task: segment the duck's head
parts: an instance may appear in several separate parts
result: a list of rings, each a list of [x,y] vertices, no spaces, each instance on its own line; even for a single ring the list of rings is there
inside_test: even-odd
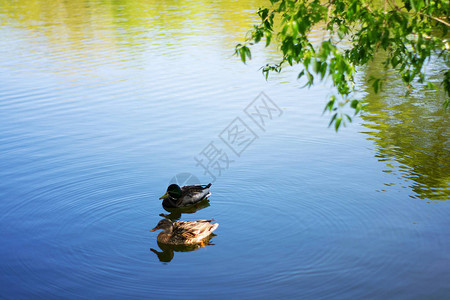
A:
[[[181,197],[182,196],[182,192],[180,186],[176,184],[172,184],[167,188],[167,192],[162,196],[158,199],[164,199],[170,196],[175,199],[177,199]]]
[[[173,225],[172,221],[171,221],[167,219],[161,219],[163,220],[159,221],[157,225],[152,229],[149,231],[153,232],[157,230],[161,229],[165,232],[169,232],[170,233],[172,231]]]

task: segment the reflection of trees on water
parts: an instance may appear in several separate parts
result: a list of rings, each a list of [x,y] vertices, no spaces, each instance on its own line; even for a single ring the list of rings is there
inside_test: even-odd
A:
[[[232,48],[257,19],[256,11],[261,5],[266,4],[267,0],[253,0],[241,1],[227,0],[206,2],[202,1],[168,1],[146,0],[118,1],[97,1],[79,0],[75,1],[55,0],[51,1],[43,0],[22,0],[9,3],[9,1],[0,2],[0,11],[8,17],[3,20],[17,20],[24,28],[35,30],[40,34],[50,37],[56,48],[70,46],[76,46],[77,42],[88,37],[94,40],[84,47],[96,47],[104,48],[102,44],[108,40],[106,46],[110,48],[119,47],[123,45],[139,47],[150,38],[156,45],[160,42],[166,46],[169,39],[174,43],[181,42],[188,36],[208,35],[223,33],[224,42]],[[205,20],[210,20],[215,26],[213,34],[211,27],[205,25]],[[171,30],[161,30],[163,24]],[[101,36],[96,31],[97,29],[101,30]]]
[[[217,236],[215,234],[211,234],[208,238],[203,241],[203,244],[187,245],[171,245],[163,244],[158,242],[158,246],[163,251],[158,251],[152,248],[150,248],[150,252],[151,251],[157,255],[158,259],[162,262],[170,262],[174,257],[174,252],[187,252],[199,250],[199,249],[207,246],[214,245],[209,241],[215,236]]]
[[[364,126],[371,130],[366,132],[377,146],[377,152],[376,157],[381,161],[385,162],[387,168],[385,172],[395,174],[403,181],[412,180],[413,184],[410,186],[418,198],[436,200],[450,200],[449,184],[450,180],[450,133],[449,129],[450,119],[443,107],[445,93],[428,90],[418,85],[410,96],[405,96],[405,86],[394,72],[387,74],[387,79],[384,84],[384,92],[375,95],[370,88],[364,100],[367,104],[365,111],[362,115]],[[430,80],[438,85],[441,80],[442,70],[447,68],[445,63],[436,58],[430,63],[429,72]],[[372,76],[379,77],[385,74],[382,64],[382,56],[371,65],[366,77]],[[365,82],[368,87],[370,82]]]

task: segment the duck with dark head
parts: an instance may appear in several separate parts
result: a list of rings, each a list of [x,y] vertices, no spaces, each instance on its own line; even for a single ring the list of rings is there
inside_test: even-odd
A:
[[[172,184],[168,186],[166,193],[159,199],[164,199],[162,204],[164,208],[178,208],[187,207],[200,202],[210,196],[209,188],[211,187],[211,182],[207,185],[188,185],[180,187],[180,186],[176,184]]]

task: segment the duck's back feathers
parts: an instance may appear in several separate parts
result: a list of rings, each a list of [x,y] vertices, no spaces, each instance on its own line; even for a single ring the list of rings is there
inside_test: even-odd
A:
[[[169,236],[163,232],[158,235],[158,241],[163,243],[172,244],[193,244],[200,243],[211,235],[214,230],[216,230],[219,224],[217,223],[213,224],[209,223],[214,220],[212,219],[208,220],[186,221],[181,221],[173,222],[173,227],[172,232]]]
[[[198,202],[211,195],[212,194],[208,191],[211,185],[211,183],[207,185],[193,185],[185,186],[181,187],[182,193],[182,200],[183,198],[182,204],[185,204],[190,205],[187,203],[193,204]]]
[[[218,223],[210,224],[214,219],[209,220],[185,221],[180,221],[174,222],[173,227],[174,225],[174,231],[173,229],[174,234],[180,234],[188,239],[196,237],[201,239],[208,236],[218,227]]]

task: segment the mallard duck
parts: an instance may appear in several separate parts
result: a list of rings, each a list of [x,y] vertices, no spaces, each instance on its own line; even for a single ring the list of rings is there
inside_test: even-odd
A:
[[[162,219],[157,225],[157,226],[149,231],[153,232],[157,230],[162,229],[163,231],[157,235],[157,243],[176,245],[189,245],[203,243],[203,241],[207,239],[218,226],[218,223],[213,224],[209,223],[214,219],[207,220],[187,221],[179,221],[173,222],[167,219]]]
[[[209,191],[209,187],[211,186],[211,182],[207,185],[188,185],[180,187],[180,186],[176,184],[172,184],[167,188],[167,192],[161,197],[158,199],[164,199],[162,203],[163,207],[172,208],[179,208],[189,206],[198,203],[206,198],[212,194]]]

